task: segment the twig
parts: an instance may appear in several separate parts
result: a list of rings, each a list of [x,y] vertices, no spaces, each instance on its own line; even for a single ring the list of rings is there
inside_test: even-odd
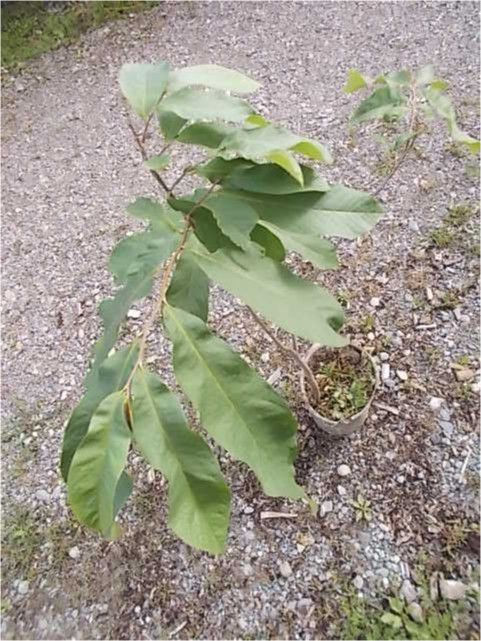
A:
[[[246,307],[254,319],[279,348],[285,352],[291,355],[304,372],[308,381],[314,396],[316,403],[318,403],[320,399],[319,391],[313,372],[295,349],[288,347],[281,342],[277,338],[270,330],[268,327],[257,315],[250,307]]]
[[[415,130],[416,116],[417,115],[416,108],[416,92],[413,85],[411,88],[411,98],[410,96],[411,111],[409,127],[409,133],[413,133],[413,137],[406,142],[403,151],[386,178],[375,191],[372,196],[376,198],[379,194],[386,186],[401,166],[408,155],[409,152],[412,148],[417,134]]]
[[[173,191],[175,188],[184,178],[191,170],[191,166],[186,166],[188,167],[185,167],[180,176],[177,178],[169,189],[167,196],[168,197],[172,196],[173,195]]]
[[[147,119],[144,129],[141,136],[140,141],[142,144],[142,146],[145,142],[148,129],[149,126],[152,118],[153,112],[151,112]]]
[[[169,638],[172,638],[183,629],[187,625],[187,621],[185,621],[178,626],[171,632],[169,634]]]
[[[272,511],[264,511],[260,513],[260,518],[261,520],[272,519],[290,519],[297,518],[298,515],[295,513],[284,513]]]
[[[467,450],[468,450],[464,461],[459,475],[459,482],[462,483],[464,482],[464,475],[471,455],[472,451],[470,447],[468,446]]]
[[[147,154],[144,147],[143,142],[139,137],[132,124],[129,115],[127,115],[128,122],[128,126],[132,133],[135,141],[138,147],[141,154],[143,161],[147,160]],[[169,189],[165,182],[157,171],[152,169],[148,169],[158,183],[167,194],[169,194]]]

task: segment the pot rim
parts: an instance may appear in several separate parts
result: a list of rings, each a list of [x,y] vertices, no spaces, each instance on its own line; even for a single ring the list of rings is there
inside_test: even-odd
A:
[[[353,348],[361,354],[366,356],[371,364],[373,373],[374,383],[372,391],[366,404],[359,412],[348,417],[340,419],[336,421],[321,414],[314,408],[309,400],[306,390],[305,383],[305,375],[302,369],[300,375],[301,389],[304,399],[308,406],[309,410],[318,416],[327,424],[332,427],[336,427],[342,425],[348,425],[362,416],[369,408],[371,404],[379,386],[379,371],[377,365],[371,355],[363,348],[351,342],[347,347]],[[305,364],[309,366],[309,362],[316,353],[322,349],[339,349],[337,348],[330,348],[315,342],[311,347],[303,359]]]

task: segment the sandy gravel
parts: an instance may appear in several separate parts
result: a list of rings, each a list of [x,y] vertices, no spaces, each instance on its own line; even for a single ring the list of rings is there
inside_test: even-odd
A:
[[[231,298],[216,289],[212,297],[212,319],[217,330],[267,376],[274,374],[301,419],[299,477],[318,502],[332,508],[314,518],[302,507],[263,497],[250,473],[224,456],[220,461],[235,490],[228,554],[218,560],[189,550],[166,531],[162,481],[149,482],[145,468],[134,459],[138,489],[125,515],[126,533],[121,542],[108,546],[70,522],[58,473],[58,454],[63,424],[78,398],[91,345],[100,329],[95,305],[113,291],[105,260],[113,245],[136,224],[124,214],[125,205],[140,195],[156,195],[155,186],[142,168],[127,129],[115,78],[122,62],[165,59],[175,65],[215,62],[248,72],[264,85],[252,101],[263,113],[329,144],[337,161],[327,176],[357,187],[376,186],[382,179],[375,167],[381,154],[371,129],[355,135],[346,125],[356,99],[341,92],[348,68],[356,67],[370,74],[431,63],[449,83],[463,129],[478,136],[479,38],[478,2],[181,2],[162,4],[154,10],[89,34],[78,45],[48,54],[33,63],[3,91],[2,168],[3,359],[2,366],[4,550],[3,638],[164,638],[172,632],[175,638],[338,638],[342,616],[340,595],[353,585],[366,597],[378,599],[406,579],[414,581],[419,562],[428,575],[438,571],[469,584],[477,563],[476,546],[466,534],[452,553],[446,548],[452,521],[469,524],[478,521],[478,405],[476,392],[455,382],[450,364],[464,355],[478,371],[477,213],[458,230],[458,240],[445,250],[434,250],[428,238],[453,203],[466,202],[475,207],[479,199],[477,183],[465,169],[473,161],[452,152],[443,128],[435,126],[421,157],[412,160],[381,195],[387,211],[368,242],[341,244],[342,269],[321,279],[348,297],[350,331],[377,353],[386,352],[392,372],[379,392],[379,402],[397,410],[376,409],[361,436],[333,443],[317,435],[300,402],[295,374]],[[371,502],[372,522],[357,524],[351,500],[361,495]],[[260,521],[261,510],[295,511],[297,519]],[[445,292],[457,294],[454,310],[443,304]],[[432,396],[444,399],[438,414],[429,406]],[[125,338],[137,331],[141,320],[128,322]],[[375,322],[371,337],[362,322],[370,314]],[[337,476],[341,463],[351,468],[348,477]],[[434,291],[434,300],[426,300],[426,286]],[[409,373],[404,384],[396,371]],[[153,365],[163,372],[163,358]]]

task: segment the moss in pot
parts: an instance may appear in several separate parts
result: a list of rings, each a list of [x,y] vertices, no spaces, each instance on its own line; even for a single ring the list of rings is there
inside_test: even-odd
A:
[[[361,428],[367,417],[372,400],[377,387],[377,369],[374,362],[368,353],[353,345],[340,349],[328,349],[315,344],[307,354],[301,374],[301,387],[310,414],[320,428],[334,436],[343,436],[351,434]]]

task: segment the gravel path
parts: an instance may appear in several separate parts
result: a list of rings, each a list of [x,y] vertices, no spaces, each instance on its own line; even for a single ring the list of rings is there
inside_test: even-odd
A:
[[[416,566],[470,583],[479,550],[472,524],[478,522],[478,383],[457,384],[450,365],[459,359],[478,371],[477,212],[457,227],[449,247],[436,250],[428,240],[453,203],[478,203],[477,181],[465,170],[471,162],[447,145],[444,129],[435,127],[422,155],[403,168],[382,195],[387,212],[368,241],[341,244],[342,270],[322,277],[335,291],[348,293],[350,332],[384,360],[384,379],[376,407],[362,435],[335,443],[317,436],[299,400],[296,376],[231,298],[215,289],[212,315],[215,327],[286,394],[301,419],[299,478],[322,506],[317,517],[310,516],[302,506],[266,499],[247,470],[224,457],[220,460],[235,491],[228,553],[219,560],[190,550],[166,531],[162,481],[150,478],[134,458],[138,489],[125,513],[126,533],[119,543],[107,545],[69,521],[57,468],[63,423],[79,397],[87,359],[99,328],[95,304],[113,291],[105,260],[111,248],[135,223],[124,215],[125,205],[140,195],[156,195],[155,186],[141,166],[127,129],[115,79],[122,62],[165,59],[175,65],[214,62],[247,71],[264,85],[252,102],[267,115],[329,144],[337,161],[328,176],[356,187],[374,186],[382,180],[375,167],[381,155],[372,130],[353,135],[346,125],[356,100],[340,91],[350,66],[370,74],[433,62],[440,76],[449,81],[462,128],[477,135],[479,71],[478,3],[276,2],[163,3],[154,10],[89,34],[77,46],[59,50],[34,62],[3,91],[2,163],[3,361],[2,365],[4,549],[3,638],[205,638],[336,638],[339,634],[340,598],[349,588],[374,598],[398,588],[402,580],[416,581]],[[369,501],[373,520],[358,523],[351,501],[361,496]],[[263,509],[295,513],[294,519],[260,520]],[[124,336],[137,332],[142,319],[130,321]],[[340,464],[350,467],[346,477],[338,474]]]

